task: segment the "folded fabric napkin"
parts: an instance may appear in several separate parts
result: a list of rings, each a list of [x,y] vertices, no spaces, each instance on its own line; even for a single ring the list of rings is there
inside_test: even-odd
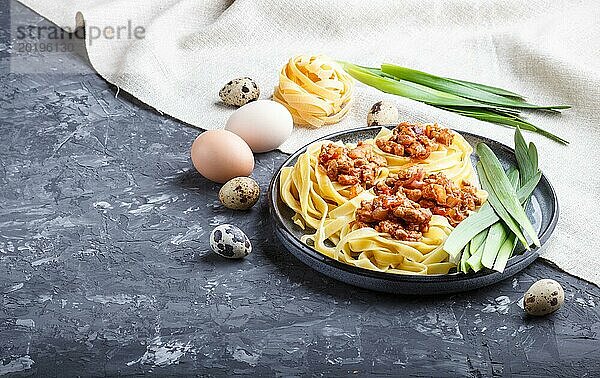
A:
[[[531,122],[571,141],[568,147],[527,132],[525,138],[536,143],[540,151],[540,166],[555,187],[561,208],[560,221],[542,256],[567,272],[600,285],[600,238],[597,228],[600,218],[600,148],[600,112],[597,104],[600,97],[600,29],[597,24],[600,14],[597,1],[546,1],[410,0],[388,1],[252,0],[62,0],[19,0],[61,27],[74,27],[77,22],[100,29],[128,25],[144,27],[143,38],[116,38],[111,34],[93,37],[88,32],[87,49],[91,64],[106,80],[163,112],[202,129],[222,128],[232,109],[219,105],[218,91],[229,79],[249,75],[260,85],[263,99],[270,97],[278,79],[278,72],[290,56],[301,53],[323,53],[337,59],[373,66],[389,62],[438,74],[503,87],[525,95],[533,102],[543,104],[568,104],[574,106],[562,114],[538,113],[529,115]],[[445,112],[417,102],[381,93],[357,83],[356,100],[348,116],[338,124],[315,130],[296,127],[292,137],[279,149],[289,153],[323,135],[336,131],[366,125],[366,114],[372,103],[382,99],[394,101],[400,109],[401,120],[435,122],[454,129],[474,132],[512,145],[513,130]]]

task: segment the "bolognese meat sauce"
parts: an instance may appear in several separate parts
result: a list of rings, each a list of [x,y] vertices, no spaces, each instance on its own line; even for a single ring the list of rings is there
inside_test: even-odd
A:
[[[370,227],[379,232],[388,233],[394,239],[406,241],[417,241],[421,239],[423,232],[427,232],[432,215],[430,210],[422,207],[417,203],[409,199],[401,193],[394,195],[380,195],[370,201],[366,200],[362,202],[355,214],[356,218],[354,225],[358,227]]]
[[[469,213],[482,204],[482,200],[477,195],[477,188],[466,181],[459,186],[449,179],[442,173],[431,174],[427,175],[423,170],[417,169],[401,171],[397,174],[390,175],[387,179],[378,183],[375,189],[376,194],[391,195],[401,193],[411,200],[417,202],[420,206],[430,209],[433,214],[438,215],[445,216],[449,221],[452,226],[456,226],[469,215]]]
[[[355,196],[364,189],[368,189],[374,186],[378,173],[379,168],[387,165],[386,158],[373,153],[371,145],[360,142],[355,148],[350,148],[330,143],[322,146],[318,159],[319,164],[324,170],[331,181],[335,181],[343,185],[351,186],[352,196]]]
[[[393,128],[392,135],[388,140],[380,139],[375,140],[377,145],[382,151],[398,156],[409,157],[416,160],[425,160],[430,156],[431,152],[437,150],[440,145],[449,146],[452,142],[454,136],[450,130],[445,128],[440,127],[436,124],[431,124],[423,125],[404,122]]]

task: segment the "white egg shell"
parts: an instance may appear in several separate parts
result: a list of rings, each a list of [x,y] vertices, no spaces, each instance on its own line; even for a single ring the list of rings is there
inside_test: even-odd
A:
[[[210,245],[212,250],[216,253],[226,258],[235,259],[243,258],[244,257],[251,253],[252,249],[251,243],[245,233],[237,227],[229,224],[224,224],[216,227],[210,234]]]
[[[258,99],[260,95],[260,91],[256,83],[250,77],[242,77],[229,81],[219,92],[219,96],[225,104],[235,106],[242,106]]]
[[[525,294],[523,302],[525,311],[530,315],[539,316],[545,315],[553,312],[560,308],[564,302],[564,291],[561,285],[557,281],[550,279],[543,279],[536,282],[529,288]]]
[[[379,101],[373,105],[367,115],[367,122],[368,126],[387,125],[397,123],[399,115],[398,110],[394,103],[387,101]]]
[[[246,141],[254,153],[266,152],[273,150],[280,146],[291,134],[293,127],[293,120],[289,111],[282,105],[274,101],[266,100],[259,100],[247,104],[236,110],[229,118],[226,124],[225,129],[236,134]]]
[[[221,188],[219,192],[219,200],[225,207],[236,210],[245,210],[251,208],[258,200],[260,196],[260,187],[256,181],[248,177],[236,177],[225,183]]]

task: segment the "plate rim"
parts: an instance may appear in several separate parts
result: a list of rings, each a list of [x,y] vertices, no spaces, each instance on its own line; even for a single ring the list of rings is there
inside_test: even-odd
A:
[[[284,223],[277,204],[277,197],[275,192],[279,191],[279,182],[282,168],[288,166],[290,162],[306,151],[307,147],[316,142],[354,133],[380,129],[384,127],[395,127],[395,125],[380,125],[354,128],[335,132],[316,139],[304,145],[293,153],[281,164],[272,178],[269,185],[268,196],[269,212],[275,224],[276,234],[284,238],[307,256],[317,261],[314,262],[326,264],[333,268],[340,269],[346,272],[367,278],[399,282],[432,284],[453,281],[464,281],[480,279],[484,277],[503,276],[504,273],[488,269],[484,269],[476,273],[464,273],[460,272],[445,274],[425,275],[397,274],[368,270],[344,263],[322,254],[311,247],[303,243],[294,235],[288,229]],[[534,261],[545,244],[552,234],[557,224],[560,210],[555,189],[542,171],[542,176],[536,188],[542,184],[548,188],[551,194],[554,210],[548,225],[538,236],[540,240],[540,247],[535,247],[519,255],[510,257],[504,272],[514,266],[524,264],[523,269]],[[491,147],[503,149],[514,156],[514,149],[498,141],[471,132],[452,130],[457,133],[474,137],[480,139]],[[294,252],[287,251],[296,257]]]

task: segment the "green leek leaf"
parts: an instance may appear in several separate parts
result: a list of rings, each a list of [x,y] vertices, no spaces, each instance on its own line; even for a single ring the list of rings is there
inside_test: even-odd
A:
[[[439,106],[440,108],[460,114],[469,117],[485,121],[504,125],[516,128],[516,127],[537,133],[562,144],[568,144],[569,142],[560,137],[523,120],[517,117],[500,114],[497,111],[485,109],[473,110],[466,110],[461,108],[443,107]]]
[[[377,75],[366,69],[350,64],[344,64],[345,71],[357,80],[365,84],[373,87],[387,93],[393,94],[434,105],[447,106],[459,106],[480,107],[484,108],[490,106],[485,104],[476,102],[462,97],[440,91],[418,84],[401,80],[396,80]]]
[[[516,193],[496,156],[488,146],[480,142],[477,146],[477,152],[479,156],[481,165],[481,172],[485,172],[485,176],[490,190],[495,195],[490,194],[490,198],[498,199],[500,203],[491,202],[492,206],[509,227],[517,236],[522,243],[528,248],[527,244],[519,230],[514,230],[510,221],[512,219],[518,223],[530,237],[536,246],[540,246],[540,242],[537,235],[522,206]],[[481,177],[481,181],[486,181]]]
[[[494,264],[493,269],[502,273],[506,266],[507,262],[511,255],[513,250],[516,245],[517,239],[515,234],[510,234],[501,246],[497,256]]]
[[[451,256],[456,257],[465,246],[479,233],[500,220],[498,216],[494,211],[489,202],[485,202],[479,210],[471,214],[454,229],[445,242],[443,249]],[[517,191],[517,195],[521,203],[524,203],[531,195],[538,183],[541,177],[541,173],[539,171],[536,176],[530,180]]]
[[[477,169],[482,187],[484,190],[488,191],[488,201],[491,205],[496,213],[504,222],[507,226],[517,237],[528,250],[529,246],[521,230],[518,222],[513,217],[510,211],[505,208],[502,201],[499,197],[491,183],[488,175],[483,167],[481,160],[477,165]],[[500,195],[505,195],[502,191]],[[501,174],[505,174],[503,170]],[[522,209],[521,205],[518,206]]]
[[[467,263],[473,271],[477,272],[482,269],[482,265],[481,260],[486,240],[488,232],[487,228],[479,234],[471,241],[470,246],[470,251],[471,255],[467,261]],[[474,246],[475,245],[478,247],[474,248]]]
[[[497,222],[489,228],[488,234],[482,255],[481,260],[481,264],[486,267],[491,269],[493,266],[496,259],[501,246],[507,237],[508,233],[510,232],[505,225],[501,222]]]
[[[418,83],[400,79],[388,73],[384,72],[379,68],[367,67],[340,61],[345,70],[358,81],[387,93],[398,95],[465,116],[510,127],[517,127],[537,133],[562,144],[569,144],[566,140],[534,125],[520,118],[518,109],[525,107],[538,107],[535,105],[527,104],[520,95],[503,89],[466,81],[439,77],[422,72],[399,67],[409,73],[417,73],[419,77],[438,82],[446,83],[445,91],[423,85]],[[454,92],[448,90],[453,88],[472,93],[476,92],[490,100],[496,98],[496,102],[482,102],[458,95]],[[552,107],[540,107],[549,110],[567,108],[567,106],[554,106]]]
[[[559,105],[561,106],[543,106],[531,104],[508,97],[501,96],[472,86],[466,86],[458,82],[409,68],[383,63],[381,67],[382,72],[395,77],[400,80],[404,80],[419,84],[458,96],[499,106],[519,108],[542,109],[566,109],[570,106]]]
[[[517,127],[514,137],[515,149],[515,154],[521,177],[522,182],[525,182],[533,177],[538,171],[538,161],[537,152],[535,145],[531,144],[528,146],[519,128]]]
[[[510,231],[502,222],[497,222],[489,228],[481,258],[481,264],[489,269],[493,268],[494,262],[501,247],[506,238],[507,238]],[[507,175],[513,187],[517,188],[519,184],[519,172],[516,168],[512,167],[507,171]]]
[[[469,268],[467,262],[470,256],[470,247],[468,243],[463,249],[460,263],[459,267],[460,269],[463,273],[467,273]]]
[[[445,78],[448,80],[453,81],[460,84],[485,91],[502,96],[507,97],[513,98],[513,99],[521,101],[525,101],[524,97],[516,93],[500,88],[472,82],[449,78]]]

